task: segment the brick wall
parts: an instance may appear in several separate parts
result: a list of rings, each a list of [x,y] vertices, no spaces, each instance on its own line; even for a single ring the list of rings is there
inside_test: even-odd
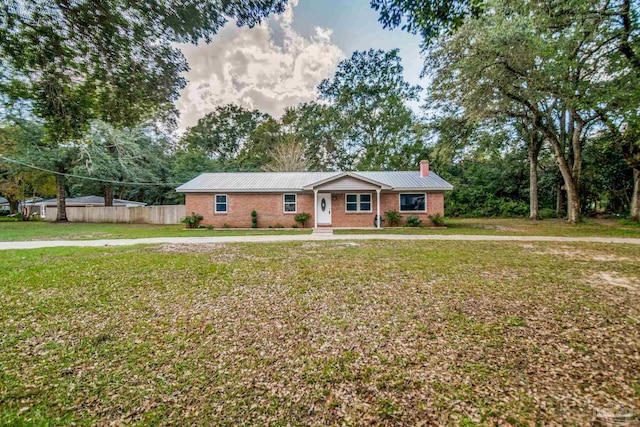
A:
[[[226,224],[231,227],[244,228],[251,227],[251,211],[255,209],[258,214],[258,226],[264,228],[278,224],[286,227],[290,227],[296,224],[294,218],[296,214],[283,213],[283,193],[277,193],[227,193],[227,213],[214,213],[214,194],[191,193],[186,195],[186,211],[188,216],[193,212],[203,215],[202,225],[212,225],[216,227],[222,227]],[[370,227],[374,225],[374,218],[376,214],[376,195],[375,190],[372,194],[372,213],[345,212],[345,193],[332,193],[332,227]],[[427,193],[427,213],[401,213],[403,223],[408,216],[417,215],[426,225],[430,224],[428,215],[438,213],[444,216],[444,192]],[[307,226],[313,228],[314,198],[313,193],[298,193],[297,202],[297,213],[306,212],[312,215]],[[381,195],[381,206],[380,211],[383,216],[385,211],[394,210],[399,211],[399,192],[383,193]]]
[[[216,227],[222,227],[226,224],[234,228],[251,228],[251,212],[255,209],[257,213],[258,227],[263,228],[270,226],[281,225],[285,227],[291,227],[296,223],[294,219],[296,213],[283,213],[283,194],[251,193],[227,193],[227,213],[214,213],[214,194],[205,194],[191,193],[186,195],[186,210],[188,215],[195,212],[203,216],[202,225],[212,225]],[[298,194],[297,201],[297,213],[307,212],[313,215],[313,194]],[[313,227],[313,218],[308,222],[307,227]]]

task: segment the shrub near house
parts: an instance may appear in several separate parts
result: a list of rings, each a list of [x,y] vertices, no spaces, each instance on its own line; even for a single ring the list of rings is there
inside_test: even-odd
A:
[[[235,173],[205,173],[178,187],[176,191],[186,194],[186,210],[203,216],[202,224],[206,225],[248,228],[253,225],[252,210],[259,213],[261,226],[266,227],[271,224],[293,224],[298,214],[309,212],[308,221],[315,227],[370,227],[384,212],[395,211],[406,217],[415,216],[424,224],[431,224],[429,215],[444,215],[444,192],[453,188],[450,184],[429,169],[428,161],[422,161],[419,171],[359,172],[303,172],[281,173],[277,172]]]

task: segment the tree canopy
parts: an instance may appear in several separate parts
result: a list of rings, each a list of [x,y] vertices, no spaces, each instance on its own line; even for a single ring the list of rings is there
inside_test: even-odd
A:
[[[407,104],[412,101],[417,101],[421,88],[405,81],[398,49],[387,51],[373,50],[357,51],[349,59],[342,61],[333,77],[322,82],[319,87],[320,98],[328,103],[335,112],[335,119],[340,127],[341,137],[345,152],[350,158],[351,167],[363,170],[388,170],[398,157],[405,158],[404,148],[415,139],[415,116]],[[407,159],[407,165],[413,162]]]
[[[0,10],[0,91],[9,101],[24,101],[33,114],[44,122],[45,140],[54,148],[81,139],[92,120],[99,119],[114,125],[134,126],[143,119],[162,116],[171,122],[175,116],[174,102],[186,82],[180,74],[188,70],[188,64],[175,43],[208,41],[228,19],[234,19],[240,25],[254,25],[270,13],[283,11],[284,0],[268,0],[225,2],[188,0],[179,2],[156,0],[142,2],[101,0],[67,1],[14,1],[2,2]],[[60,220],[64,220],[64,194],[58,194]],[[59,174],[67,170],[60,166]],[[59,189],[65,185],[61,180]]]

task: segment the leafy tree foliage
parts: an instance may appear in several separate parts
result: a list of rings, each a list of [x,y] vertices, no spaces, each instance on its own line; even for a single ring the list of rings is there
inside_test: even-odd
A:
[[[389,169],[394,158],[407,155],[402,150],[405,144],[413,142],[415,138],[414,126],[415,120],[412,112],[406,103],[417,100],[421,88],[410,84],[404,80],[401,60],[397,49],[386,52],[374,49],[367,51],[357,51],[348,59],[341,62],[334,76],[322,82],[319,87],[320,96],[322,100],[329,102],[335,113],[341,132],[342,143],[352,168],[364,170],[382,170]]]
[[[255,133],[258,126],[270,117],[256,110],[251,111],[233,104],[229,104],[220,107],[200,118],[195,126],[188,128],[182,140],[187,149],[199,150],[206,154],[209,158],[224,162],[237,159],[240,152],[249,142],[249,138]]]
[[[113,124],[133,126],[146,117],[159,111],[170,117],[174,111],[173,104],[186,81],[179,75],[188,69],[188,64],[174,43],[207,40],[231,17],[241,25],[254,25],[270,12],[282,12],[283,0],[268,0],[225,2],[190,0],[178,2],[155,0],[141,2],[101,0],[63,1],[28,1],[9,0],[0,4],[0,53],[1,61],[0,92],[13,100],[27,101],[34,115],[44,120],[45,136],[53,148],[81,139],[92,119],[100,119]],[[58,193],[58,220],[66,220],[63,194]],[[63,175],[58,175],[59,191],[64,187]],[[65,172],[64,163],[59,163],[59,172]]]
[[[0,194],[8,200],[11,213],[17,213],[18,203],[27,199],[44,194],[55,194],[55,181],[53,175],[35,170],[29,170],[18,164],[5,162],[0,162]],[[37,145],[43,135],[43,127],[37,123],[21,119],[12,118],[6,121],[0,129],[0,155],[13,159],[22,156],[24,150]]]
[[[256,127],[254,132],[250,136],[247,142],[242,149],[238,161],[239,170],[252,171],[262,170],[272,159],[271,155],[283,141],[284,135],[281,123],[270,117]]]
[[[88,136],[78,145],[79,151],[79,157],[73,170],[74,174],[103,180],[102,181],[78,180],[73,187],[74,193],[85,194],[103,194],[105,199],[105,206],[112,206],[114,195],[114,182],[126,182],[149,183],[149,185],[129,186],[117,188],[120,198],[125,198],[132,194],[138,193],[165,182],[162,172],[167,170],[167,164],[168,160],[164,154],[168,146],[167,142],[162,136],[158,137],[151,127],[138,127],[131,129],[117,129],[110,125],[103,122],[96,122],[92,124]],[[170,188],[170,184],[163,188],[163,192]]]
[[[334,170],[345,170],[350,166],[349,158],[346,148],[342,142],[342,130],[340,126],[338,112],[332,107],[314,102],[302,104],[294,108],[287,109],[281,120],[285,132],[291,135],[303,146],[305,154],[305,161],[309,170],[317,171]]]
[[[492,12],[475,19],[467,19],[453,36],[439,41],[430,54],[430,61],[435,64],[434,99],[458,104],[472,117],[479,120],[500,116],[522,120],[541,134],[553,151],[563,178],[568,198],[568,219],[573,222],[580,221],[581,208],[579,193],[584,143],[595,121],[593,106],[598,105],[611,82],[601,79],[598,64],[609,60],[610,47],[605,36],[611,23],[605,14],[592,15],[589,2],[566,2],[549,4],[512,2],[508,0],[487,0],[485,7]],[[553,57],[554,61],[541,61],[547,57]],[[585,19],[576,20],[577,15]]]
[[[427,0],[423,1],[407,0],[371,0],[371,7],[380,13],[379,20],[385,28],[400,28],[413,34],[420,34],[424,41],[424,46],[428,46],[438,35],[454,32],[462,23],[467,16],[477,16],[483,11],[483,0]]]

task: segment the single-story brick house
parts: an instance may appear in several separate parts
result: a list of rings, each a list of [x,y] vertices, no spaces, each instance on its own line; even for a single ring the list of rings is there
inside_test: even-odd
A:
[[[409,216],[418,216],[424,223],[429,223],[428,215],[439,214],[444,215],[444,192],[453,189],[452,185],[431,171],[427,161],[421,161],[420,171],[314,172],[303,172],[205,173],[178,187],[176,191],[185,194],[187,215],[193,212],[203,216],[202,225],[223,226],[242,228],[251,226],[251,212],[256,209],[259,228],[279,225],[290,227],[294,225],[296,214],[305,212],[311,214],[310,224],[316,227],[369,227],[382,225],[377,219],[387,211],[395,210],[401,213],[404,221]]]

